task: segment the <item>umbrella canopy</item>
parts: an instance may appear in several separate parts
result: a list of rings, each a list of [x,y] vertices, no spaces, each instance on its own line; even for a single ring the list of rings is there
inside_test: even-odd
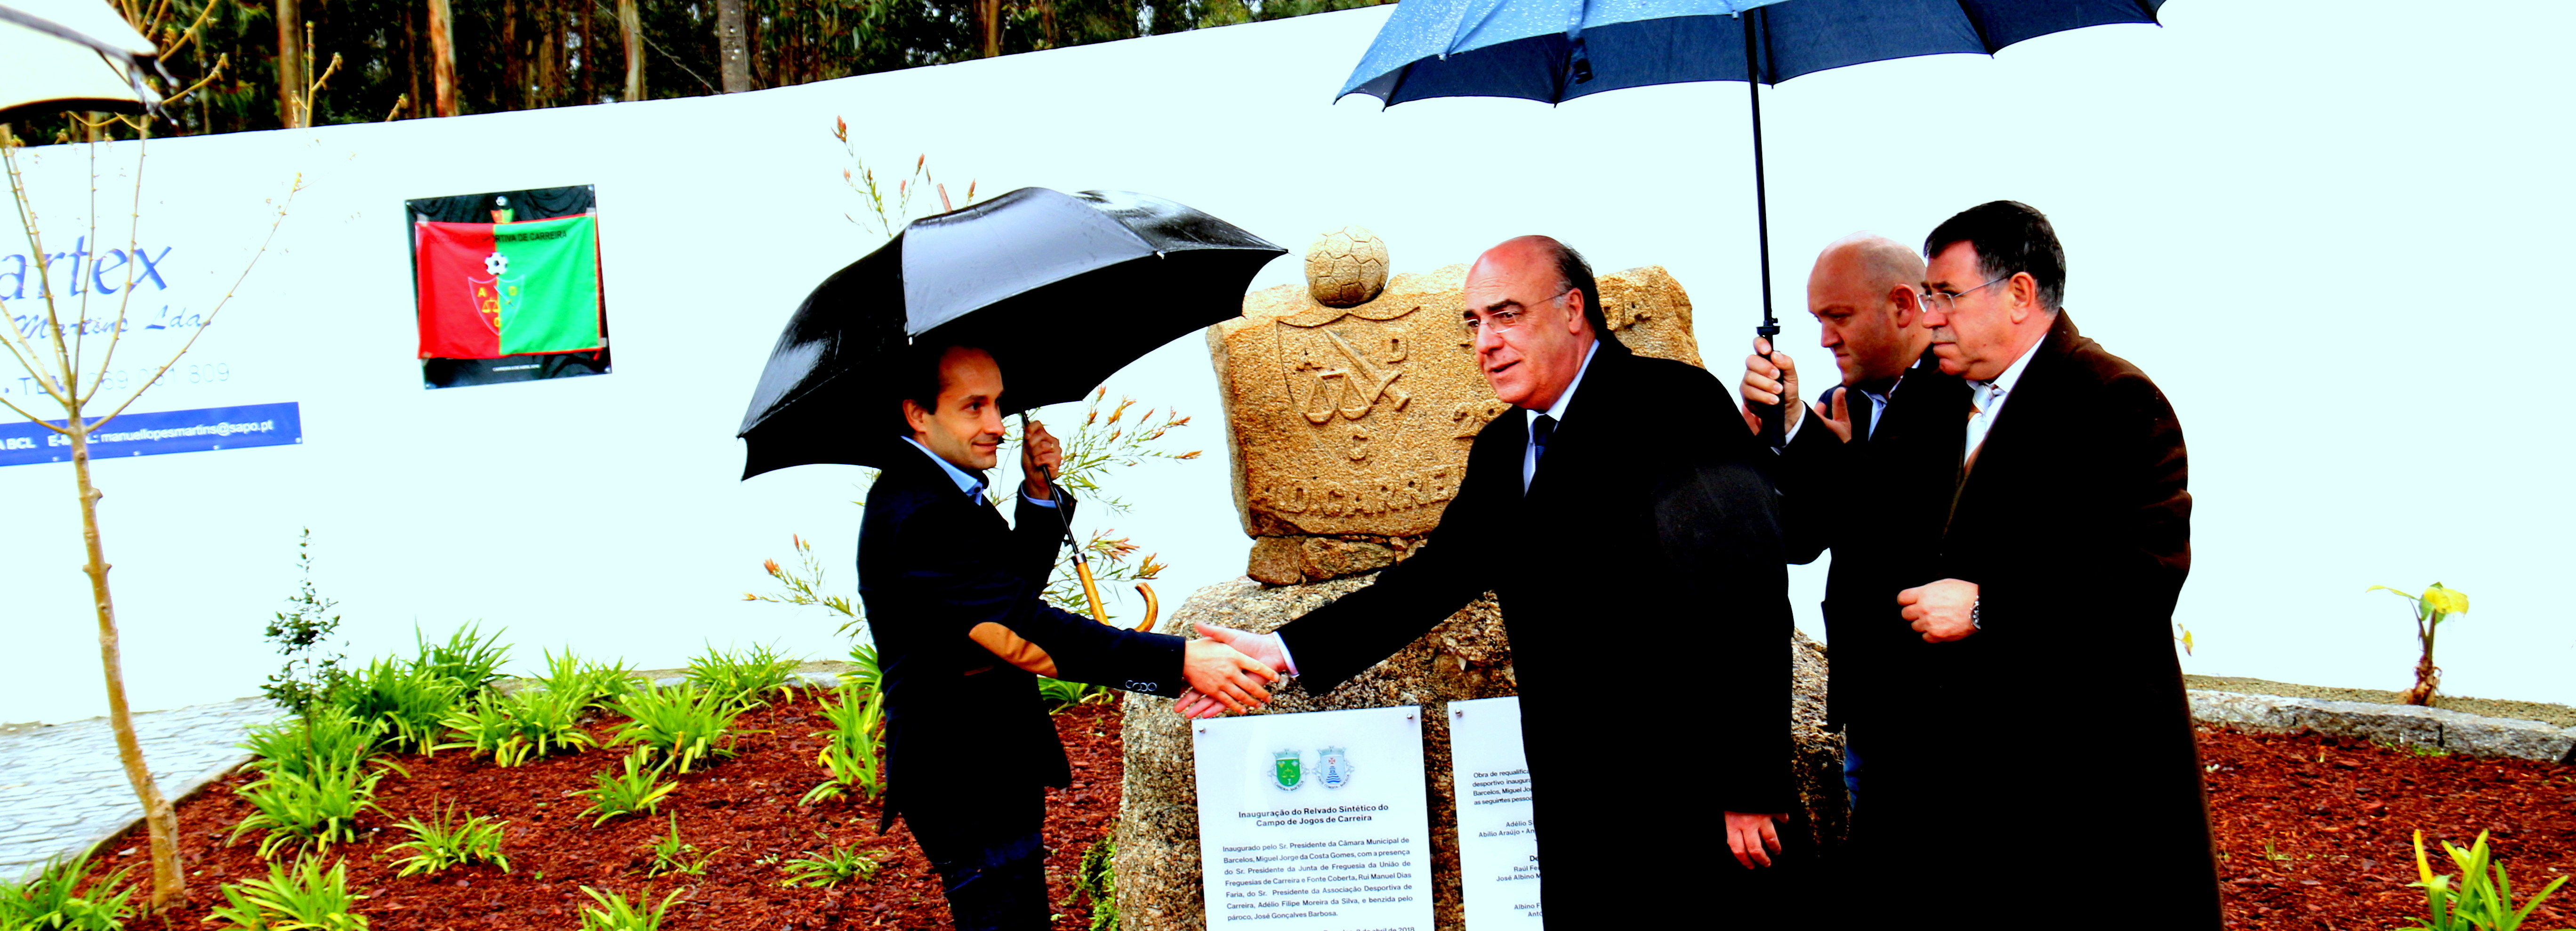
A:
[[[1808,73],[1867,62],[1939,54],[1989,54],[2025,39],[2087,26],[2116,23],[2152,23],[2164,0],[1403,0],[1336,97],[1358,93],[1395,103],[1445,96],[1495,96],[1556,102],[1627,87],[1697,81],[1755,81],[1771,85]],[[1747,28],[1755,54],[1747,69]]]
[[[156,68],[156,49],[103,0],[0,0],[0,123],[69,110],[142,113],[158,105],[160,96],[139,79],[146,69]]]
[[[1003,414],[1081,398],[1113,372],[1168,341],[1239,314],[1247,284],[1260,267],[1287,250],[1212,216],[1172,201],[1135,193],[1089,191],[1074,195],[1025,187],[962,210],[914,221],[886,245],[826,278],[795,311],[765,367],[738,435],[748,443],[745,477],[809,462],[872,465],[899,430],[898,385],[902,359],[913,342],[971,344],[992,351],[1004,374]]]

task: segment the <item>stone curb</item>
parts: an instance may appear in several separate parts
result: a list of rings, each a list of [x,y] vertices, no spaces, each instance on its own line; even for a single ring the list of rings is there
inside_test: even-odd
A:
[[[2202,690],[2187,691],[2192,716],[2199,721],[2269,731],[2307,730],[2480,756],[2501,756],[2576,764],[2576,728],[2561,728],[2534,721],[2483,716],[2438,708],[2311,699]]]
[[[180,803],[201,793],[208,787],[229,775],[238,767],[252,759],[251,754],[244,754],[212,767],[166,791],[165,800],[175,809]],[[114,827],[96,834],[73,849],[80,852],[74,856],[96,856],[100,850],[118,837],[142,824],[144,817],[139,813]],[[26,868],[16,881],[24,882],[39,874],[44,866],[42,861]]]

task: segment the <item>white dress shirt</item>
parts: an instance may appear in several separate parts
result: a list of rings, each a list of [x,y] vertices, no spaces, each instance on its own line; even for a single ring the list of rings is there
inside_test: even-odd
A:
[[[1993,380],[1969,382],[1975,411],[1971,416],[1968,425],[1964,455],[1974,455],[1995,422],[2014,387],[2038,349],[2035,343]]]

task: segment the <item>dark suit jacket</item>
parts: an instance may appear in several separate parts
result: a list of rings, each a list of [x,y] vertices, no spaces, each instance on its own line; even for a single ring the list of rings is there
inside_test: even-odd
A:
[[[1495,419],[1474,440],[1460,488],[1427,543],[1366,587],[1280,628],[1307,690],[1321,694],[1405,646],[1484,591],[1498,594],[1511,643],[1545,866],[1541,873],[1545,900],[1586,921],[1634,911],[1659,922],[1706,887],[1641,880],[1641,872],[1686,862],[1694,873],[1731,869],[1716,811],[1790,811],[1790,617],[1775,494],[1765,471],[1770,453],[1740,427],[1726,388],[1707,372],[1678,362],[1637,356],[1606,340],[1587,369],[1525,497],[1521,478],[1530,412],[1518,408]]]
[[[1054,512],[1018,498],[1016,529],[1006,524],[997,509],[972,500],[928,457],[907,446],[882,457],[888,464],[869,491],[858,544],[859,589],[883,668],[887,716],[888,790],[886,812],[889,819],[902,807],[940,794],[952,799],[995,797],[1069,783],[1068,760],[1037,695],[1033,674],[1003,663],[967,634],[979,623],[998,622],[1052,656],[1061,678],[1172,697],[1183,691],[1181,638],[1118,629],[1046,605],[1039,598],[1061,546],[1063,524]],[[1076,503],[1058,488],[1059,507]]]
[[[2081,902],[2106,876],[2155,893],[2123,904],[2123,922],[2163,929],[2220,927],[2215,866],[2191,721],[2171,640],[2173,610],[2190,562],[2187,460],[2181,428],[2166,398],[2139,369],[2080,335],[2068,314],[2060,311],[1963,477],[1957,464],[1964,439],[1965,405],[1942,414],[1960,426],[1943,438],[1927,428],[1921,438],[1953,465],[1920,481],[1921,498],[1956,502],[1910,585],[1954,577],[1980,585],[1982,629],[1963,640],[1916,650],[1914,695],[1882,730],[1861,729],[1871,771],[1854,829],[1922,856],[1957,856],[1964,828],[1991,843],[1995,867],[2018,871],[2015,884],[2054,905]],[[2080,855],[2022,858],[2003,851],[2052,838],[2068,839]],[[1966,882],[1935,894],[1963,904],[1982,897]],[[1879,733],[1897,738],[1883,756]]]
[[[1875,431],[1863,432],[1867,399],[1853,401],[1854,436],[1846,443],[1818,425],[1805,425],[1782,452],[1779,482],[1790,510],[1786,531],[1792,563],[1809,563],[1827,548],[1833,551],[1822,608],[1830,654],[1829,720],[1839,724],[1872,719],[1888,707],[1902,707],[1918,689],[1910,680],[1921,664],[1913,655],[1927,646],[1896,613],[1893,593],[1920,583],[1921,554],[1934,550],[1950,504],[1948,496],[1921,495],[1918,475],[1956,473],[1968,394],[1964,381],[1941,373],[1928,352],[1898,383]]]

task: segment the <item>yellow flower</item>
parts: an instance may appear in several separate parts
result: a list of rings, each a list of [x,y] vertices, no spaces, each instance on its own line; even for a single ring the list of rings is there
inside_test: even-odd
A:
[[[2430,611],[2441,614],[2463,614],[2469,612],[2469,599],[2464,593],[2446,588],[2439,583],[2435,583],[2421,594],[2421,603]]]

